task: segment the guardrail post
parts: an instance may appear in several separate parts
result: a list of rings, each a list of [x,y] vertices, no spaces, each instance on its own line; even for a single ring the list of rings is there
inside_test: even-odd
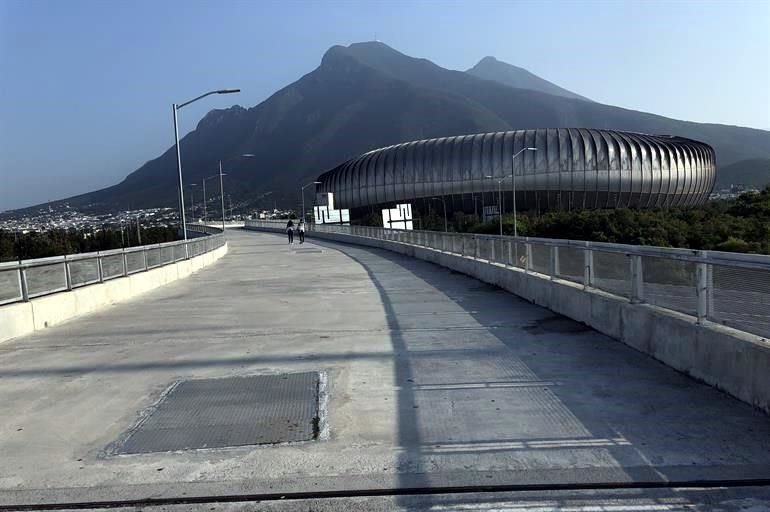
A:
[[[66,289],[69,291],[73,290],[72,289],[72,283],[70,263],[68,259],[67,255],[65,255],[64,258],[65,277],[66,285]]]
[[[144,271],[147,271],[148,269],[148,264],[147,249],[145,248],[144,247],[142,251],[143,263]]]
[[[631,303],[640,303],[644,301],[644,286],[642,262],[642,257],[638,255],[630,255],[631,285],[631,298],[630,296]]]
[[[104,277],[102,259],[101,255],[97,251],[97,260],[98,278],[100,283],[104,283]]]
[[[588,241],[584,250],[584,271],[583,280],[584,290],[585,290],[593,286],[594,276],[594,257],[593,251],[590,247],[590,243]]]
[[[126,249],[123,249],[122,254],[122,262],[123,270],[122,274],[124,278],[128,275],[128,271],[127,256],[125,250]]]
[[[495,254],[495,239],[493,238],[488,239],[488,240],[490,248],[488,255],[488,262],[491,263],[495,261],[496,261]]]
[[[713,311],[713,271],[712,266],[704,262],[698,262],[696,265],[696,296],[697,300],[696,313],[697,321],[699,324],[710,317]],[[705,253],[699,250],[698,257],[705,257]]]
[[[508,266],[512,267],[513,265],[512,241],[509,238],[507,241],[507,266]]]
[[[706,285],[706,295],[707,299],[706,310],[706,318],[714,318],[714,297],[713,264],[706,264],[706,272],[707,276]]]
[[[560,270],[559,255],[559,246],[550,246],[550,260],[551,280],[556,279],[559,274]]]
[[[532,265],[532,256],[533,252],[532,249],[532,245],[528,240],[525,244],[526,253],[525,260],[525,273],[529,273],[531,269]]]
[[[22,300],[26,302],[30,300],[29,298],[28,285],[26,273],[26,269],[22,267],[19,270],[19,284],[22,296]]]
[[[480,255],[480,243],[479,238],[474,236],[474,258],[479,259]]]

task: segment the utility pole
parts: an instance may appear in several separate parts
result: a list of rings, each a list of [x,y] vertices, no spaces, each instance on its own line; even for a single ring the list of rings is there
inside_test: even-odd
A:
[[[223,183],[222,162],[220,159],[219,164],[219,169],[220,191],[221,202],[222,216],[222,230],[224,233],[225,227],[225,215],[224,202]]]
[[[206,190],[206,178],[202,178],[203,200],[203,222],[205,223],[207,219],[207,204],[206,206],[207,201]]]

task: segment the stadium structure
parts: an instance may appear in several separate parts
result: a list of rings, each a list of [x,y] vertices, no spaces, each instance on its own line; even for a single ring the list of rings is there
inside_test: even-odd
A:
[[[540,211],[611,208],[647,208],[697,205],[705,202],[715,183],[716,168],[714,151],[708,144],[680,137],[593,129],[558,129],[520,130],[467,135],[412,141],[373,150],[351,159],[321,175],[316,190],[319,196],[333,194],[337,207],[351,210],[352,218],[402,203],[411,203],[418,212],[442,207],[436,200],[441,201],[449,212],[479,213],[483,211],[511,212],[515,201],[517,211]]]

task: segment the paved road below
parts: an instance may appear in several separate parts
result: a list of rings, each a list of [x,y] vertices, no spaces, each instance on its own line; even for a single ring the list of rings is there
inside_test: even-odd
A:
[[[193,276],[149,293],[137,300],[0,346],[0,504],[277,492],[434,486],[686,481],[694,479],[746,479],[770,477],[770,418],[722,393],[694,381],[607,337],[478,281],[420,261],[379,250],[317,242],[291,247],[275,235],[231,231],[229,256]],[[171,383],[179,379],[311,370],[327,372],[329,379],[329,439],[301,444],[117,456],[107,456],[104,449],[126,432]],[[672,499],[682,494],[658,490]]]

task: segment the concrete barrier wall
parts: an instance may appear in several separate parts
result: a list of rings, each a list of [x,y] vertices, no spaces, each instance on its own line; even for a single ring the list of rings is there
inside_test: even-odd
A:
[[[694,317],[646,304],[631,304],[627,299],[593,289],[584,290],[582,285],[486,261],[393,241],[377,240],[337,233],[308,232],[306,236],[385,249],[431,262],[500,287],[529,301],[587,325],[644,353],[679,371],[719,389],[770,414],[770,343],[757,336],[709,322],[698,325]],[[246,228],[283,233],[283,229]]]
[[[229,246],[225,243],[222,247],[186,260],[97,284],[87,286],[67,292],[61,292],[33,299],[28,302],[17,303],[0,306],[0,343],[38,330],[53,326],[73,318],[99,310],[109,305],[126,301],[151,290],[185,277],[202,268],[213,263],[227,253]]]

